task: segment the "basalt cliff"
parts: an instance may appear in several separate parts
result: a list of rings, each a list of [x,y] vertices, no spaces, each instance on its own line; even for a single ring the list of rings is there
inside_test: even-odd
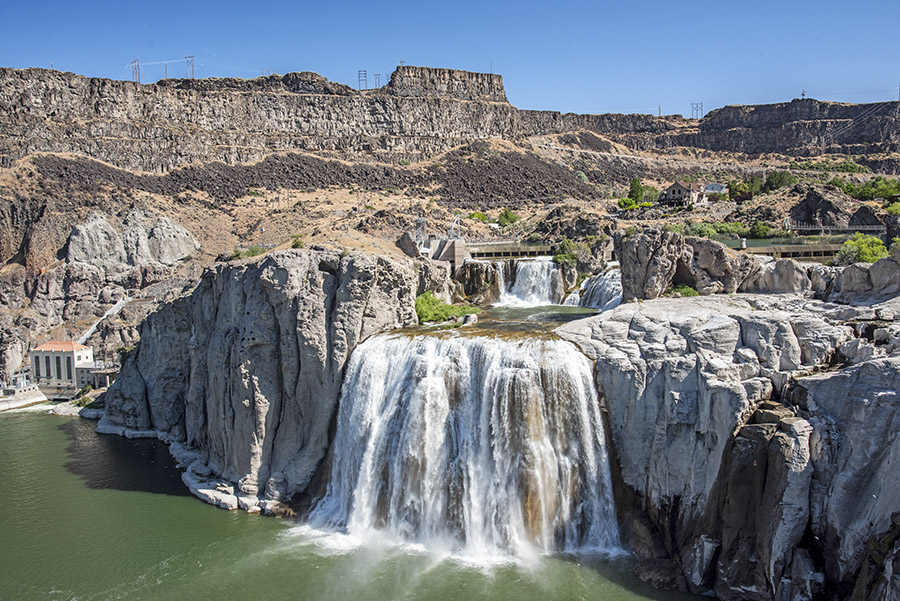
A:
[[[218,161],[232,165],[255,161],[275,152],[310,151],[326,156],[392,163],[424,160],[474,140],[498,139],[516,141],[534,137],[582,131],[602,135],[608,152],[610,141],[634,150],[663,149],[677,146],[746,153],[777,153],[804,156],[833,153],[860,155],[900,151],[900,125],[896,103],[856,105],[806,100],[763,106],[731,106],[712,111],[701,120],[643,115],[581,115],[517,109],[507,101],[501,76],[401,65],[383,88],[358,91],[308,72],[253,79],[166,80],[145,85],[38,69],[0,69],[0,167],[37,152],[69,153],[91,157],[122,168],[159,173],[190,164]]]

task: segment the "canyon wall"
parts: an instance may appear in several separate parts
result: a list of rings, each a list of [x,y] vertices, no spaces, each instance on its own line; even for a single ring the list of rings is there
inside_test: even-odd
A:
[[[356,345],[377,332],[417,323],[413,304],[423,282],[414,262],[358,253],[343,256],[335,251],[274,251],[261,260],[228,264],[206,272],[194,292],[162,307],[141,324],[141,342],[123,366],[122,373],[106,395],[106,415],[100,431],[115,431],[119,428],[152,432],[198,451],[199,464],[190,473],[219,476],[234,486],[231,498],[242,497],[245,504],[284,500],[305,489],[327,452],[345,365]],[[446,289],[449,273],[430,280]]]
[[[545,111],[519,110],[508,104],[500,75],[420,67],[400,66],[385,87],[361,92],[308,72],[250,79],[165,80],[144,85],[39,69],[0,69],[0,166],[8,166],[17,159],[36,152],[76,153],[130,169],[161,173],[190,163],[219,161],[230,164],[250,162],[275,152],[310,151],[327,155],[388,162],[425,159],[472,140],[491,139],[520,140],[530,136],[590,130],[636,150],[685,146],[752,153],[773,152],[796,154],[889,152],[900,148],[900,125],[895,104],[853,105],[806,100],[763,106],[727,107],[713,111],[699,122],[678,116],[626,115],[579,115]]]

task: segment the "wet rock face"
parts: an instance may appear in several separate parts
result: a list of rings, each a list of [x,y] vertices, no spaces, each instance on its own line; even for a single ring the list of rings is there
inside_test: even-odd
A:
[[[896,553],[900,498],[888,492],[900,489],[893,463],[898,455],[900,326],[894,320],[900,299],[868,307],[843,307],[790,294],[773,296],[739,294],[678,299],[658,299],[626,304],[598,316],[564,325],[555,332],[576,343],[595,361],[595,374],[602,401],[606,408],[624,496],[636,513],[624,515],[624,531],[650,576],[665,572],[651,567],[669,556],[668,567],[680,575],[666,580],[697,593],[712,591],[722,600],[810,599],[824,591],[850,590],[860,578],[866,600],[871,592],[891,590]],[[838,359],[846,361],[840,368],[809,375]]]
[[[342,257],[335,252],[298,250],[272,253],[258,262],[224,266],[206,273],[195,291],[152,314],[141,327],[141,342],[106,397],[108,420],[114,425],[161,431],[173,439],[199,450],[204,463],[216,474],[236,484],[241,494],[283,500],[304,489],[325,455],[345,364],[356,345],[378,331],[415,324],[414,300],[420,281],[413,263],[355,253]]]

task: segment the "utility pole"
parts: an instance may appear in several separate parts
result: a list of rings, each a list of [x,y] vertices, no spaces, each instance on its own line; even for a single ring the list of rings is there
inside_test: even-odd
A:
[[[661,103],[658,108],[658,117],[661,117]]]
[[[194,55],[185,55],[186,64],[188,75],[190,79],[194,79]]]
[[[367,70],[358,70],[358,90],[368,90],[367,77]]]
[[[703,115],[703,101],[699,102],[695,102],[691,103],[692,113],[692,118],[698,119],[702,119]],[[698,137],[697,146],[702,148],[702,133],[699,123],[698,125]]]
[[[703,101],[699,102],[692,102],[691,104],[692,114],[692,118],[699,119],[703,117]]]
[[[140,70],[139,59],[135,59],[131,62],[132,74],[132,81],[140,84]]]

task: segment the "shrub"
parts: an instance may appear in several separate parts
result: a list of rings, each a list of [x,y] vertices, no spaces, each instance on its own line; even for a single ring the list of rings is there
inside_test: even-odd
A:
[[[292,236],[291,248],[300,249],[304,248],[304,234],[297,234]]]
[[[673,232],[684,234],[685,232],[685,226],[682,224],[666,224],[661,227],[662,231]]]
[[[837,187],[850,196],[859,200],[873,200],[878,198],[889,199],[900,194],[900,179],[888,179],[882,176],[879,176],[863,184],[858,186],[839,176],[835,176],[828,183],[833,186]]]
[[[566,253],[558,253],[553,256],[553,261],[559,264],[569,265],[573,267],[577,266],[577,256],[573,253],[570,252]]]
[[[498,217],[497,222],[500,227],[505,227],[520,220],[520,216],[519,216],[507,208],[505,206],[501,211]]]
[[[629,198],[623,198],[618,201],[618,205],[621,209],[628,210],[634,209],[637,205],[633,199]]]
[[[261,246],[257,245],[252,245],[245,250],[241,250],[236,248],[232,253],[230,257],[231,260],[242,259],[257,256],[265,253],[265,249]]]
[[[636,226],[630,226],[624,230],[625,237],[629,238],[634,236],[637,234],[638,230]]]
[[[795,184],[800,180],[787,171],[772,171],[767,176],[763,188],[763,192],[770,192],[783,187]]]
[[[699,296],[697,290],[690,286],[683,284],[678,284],[680,285],[673,286],[667,294],[673,296],[677,295],[683,297],[690,297]]]
[[[815,170],[836,172],[857,173],[871,173],[871,169],[858,164],[848,157],[842,161],[826,160],[815,161],[810,159],[805,161],[794,161],[791,165],[791,169],[806,170]]]
[[[858,262],[872,263],[882,258],[887,257],[889,253],[883,242],[878,238],[857,232],[852,238],[844,242],[843,247],[835,256],[834,263],[838,265],[847,265]]]
[[[752,238],[759,239],[768,237],[770,234],[772,229],[770,225],[764,222],[757,220],[750,226],[749,231],[749,236]]]
[[[887,205],[885,208],[886,212],[894,216],[900,216],[900,200]]]
[[[420,323],[446,321],[451,317],[459,317],[463,315],[479,313],[480,311],[477,307],[458,305],[449,305],[434,295],[432,291],[427,291],[416,298],[415,305],[416,314]]]
[[[704,237],[708,238],[715,236],[717,232],[714,226],[710,224],[701,222],[693,222],[688,224],[685,230],[685,234],[689,236]]]
[[[583,171],[579,170],[575,172],[575,175],[578,180],[583,183],[588,183],[588,179],[586,175]]]
[[[475,211],[469,214],[470,219],[478,220],[484,223],[488,223],[489,219],[487,215],[480,211]]]

